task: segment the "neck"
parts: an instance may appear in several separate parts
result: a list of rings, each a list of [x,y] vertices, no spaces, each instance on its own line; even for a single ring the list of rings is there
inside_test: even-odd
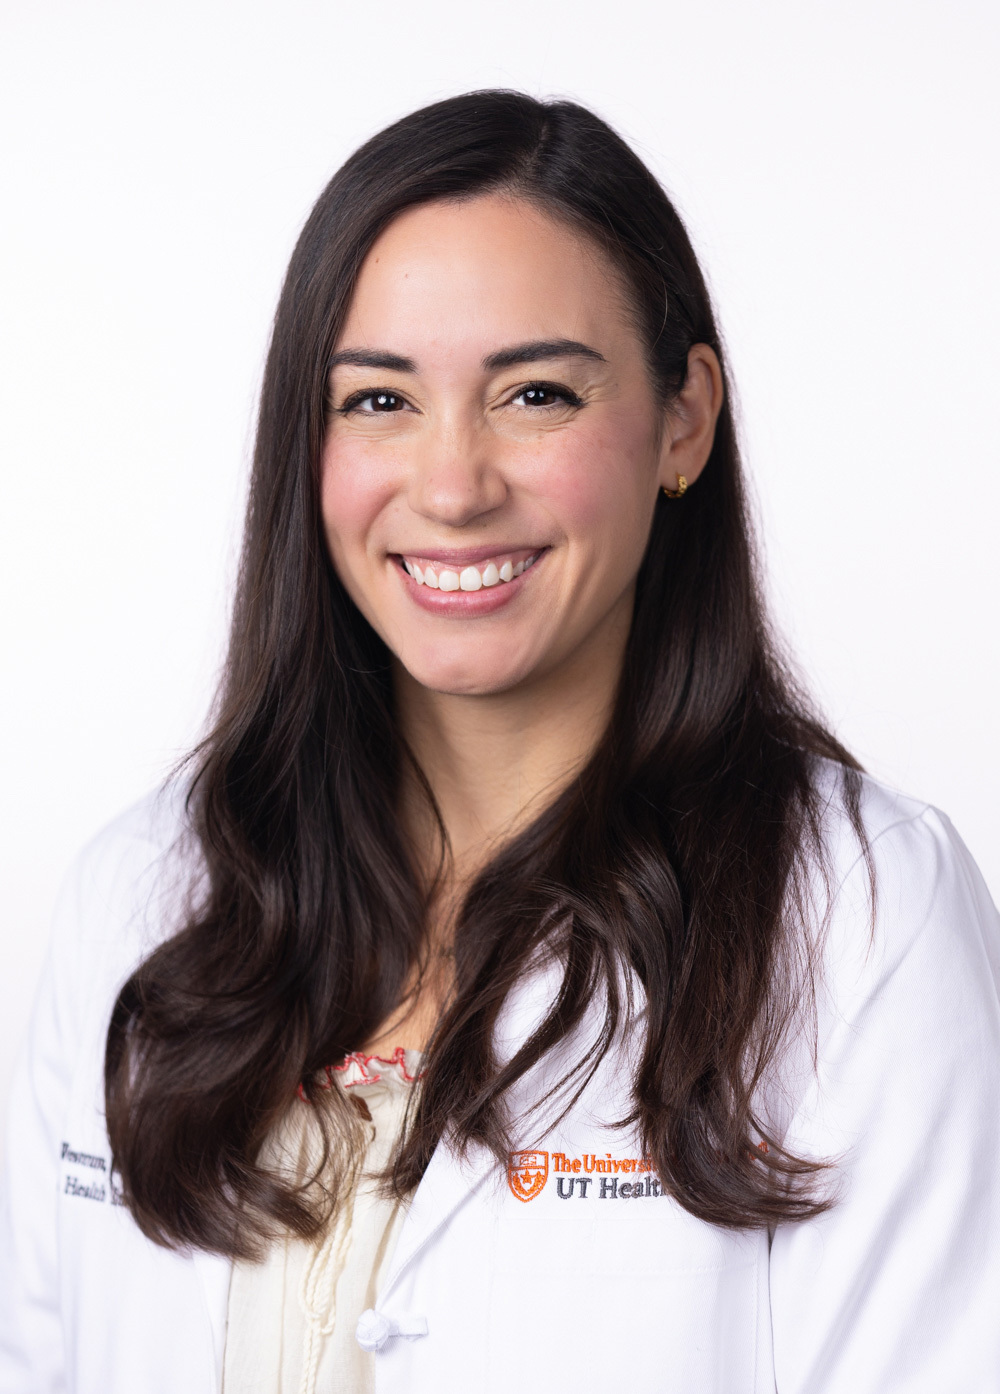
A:
[[[513,837],[561,793],[586,764],[606,728],[614,702],[630,620],[629,613],[611,616],[601,632],[553,671],[504,692],[470,696],[436,692],[415,682],[403,669],[395,674],[397,712],[403,733],[435,796],[452,852],[442,890],[446,903],[459,893],[503,843]],[[436,828],[413,784],[403,790],[403,813],[420,862],[430,871],[437,863]]]

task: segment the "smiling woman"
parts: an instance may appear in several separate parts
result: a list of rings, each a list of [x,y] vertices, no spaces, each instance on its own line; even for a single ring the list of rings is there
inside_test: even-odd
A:
[[[718,359],[706,344],[691,346],[685,384],[666,419],[620,276],[588,238],[510,194],[420,205],[399,216],[379,238],[362,268],[333,359],[327,436],[322,457],[322,509],[334,564],[351,597],[405,672],[427,689],[467,694],[520,693],[536,702],[540,685],[604,687],[595,697],[606,721],[633,612],[634,590],[658,489],[696,480],[707,459],[723,394]]]
[[[812,711],[781,660],[761,603],[721,344],[700,269],[675,209],[633,152],[597,117],[577,105],[486,91],[408,115],[353,155],[319,199],[295,249],[277,312],[265,379],[230,654],[212,731],[165,790],[125,816],[86,852],[66,894],[15,1110],[0,1269],[0,1389],[398,1391],[624,1388],[706,1394],[865,1394],[995,1388],[1000,1378],[994,1295],[1000,1276],[998,921],[979,875],[944,815],[871,782]]]

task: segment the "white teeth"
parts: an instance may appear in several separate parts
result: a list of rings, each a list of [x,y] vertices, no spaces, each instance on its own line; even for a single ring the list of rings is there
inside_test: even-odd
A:
[[[474,592],[480,589],[493,587],[501,582],[508,583],[521,575],[534,564],[538,557],[538,552],[514,564],[508,559],[499,566],[492,560],[481,570],[475,566],[467,566],[458,571],[445,568],[436,573],[429,565],[423,569],[415,562],[402,558],[404,569],[418,584],[450,592],[461,590],[465,592]]]
[[[478,569],[472,565],[463,569],[459,577],[460,587],[463,591],[476,591],[483,587],[483,579]]]

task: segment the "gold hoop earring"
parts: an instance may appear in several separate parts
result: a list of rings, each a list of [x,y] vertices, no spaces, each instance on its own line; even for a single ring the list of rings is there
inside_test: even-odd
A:
[[[682,497],[688,488],[688,482],[685,476],[681,474],[678,477],[678,486],[676,490],[670,490],[664,486],[662,489],[663,494],[670,499],[678,499]]]

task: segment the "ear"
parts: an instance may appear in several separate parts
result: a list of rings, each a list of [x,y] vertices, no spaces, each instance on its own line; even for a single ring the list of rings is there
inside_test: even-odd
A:
[[[718,417],[723,401],[723,388],[721,368],[716,353],[707,344],[696,344],[689,350],[687,375],[683,388],[666,412],[658,475],[658,487],[676,490],[680,476],[684,476],[688,485],[694,483],[704,467],[711,451]]]

